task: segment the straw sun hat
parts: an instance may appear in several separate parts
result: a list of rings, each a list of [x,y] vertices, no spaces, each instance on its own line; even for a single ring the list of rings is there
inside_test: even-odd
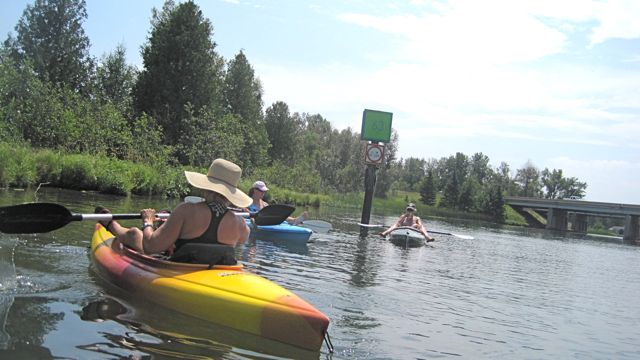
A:
[[[206,175],[194,172],[185,171],[185,175],[188,181],[193,187],[205,190],[209,190],[220,194],[229,200],[234,205],[240,207],[248,207],[252,202],[253,199],[237,188],[242,172],[241,168],[237,165],[229,161],[222,159],[215,159],[212,163]]]

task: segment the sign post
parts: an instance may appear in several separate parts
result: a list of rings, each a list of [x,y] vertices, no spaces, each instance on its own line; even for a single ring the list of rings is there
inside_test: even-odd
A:
[[[362,224],[369,224],[373,197],[375,190],[377,167],[384,163],[385,147],[383,143],[389,143],[391,135],[392,113],[373,110],[365,109],[363,113],[361,140],[365,140],[369,141],[366,146],[364,160],[367,166],[365,172],[364,179],[365,193],[361,221]],[[368,227],[361,226],[360,233],[362,236],[366,236],[368,232]]]

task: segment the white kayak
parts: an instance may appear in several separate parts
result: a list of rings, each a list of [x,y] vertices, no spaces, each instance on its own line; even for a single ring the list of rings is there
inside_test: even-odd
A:
[[[412,227],[407,226],[403,226],[392,230],[388,235],[389,240],[395,244],[407,247],[415,247],[425,245],[426,239],[422,233],[416,229]]]

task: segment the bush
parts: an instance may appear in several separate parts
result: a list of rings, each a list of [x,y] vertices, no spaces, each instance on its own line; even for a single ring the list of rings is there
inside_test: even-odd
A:
[[[3,144],[0,147],[0,185],[6,187],[10,186],[19,187],[25,187],[36,182],[36,169],[35,160],[27,147],[9,144]]]
[[[37,182],[42,183],[49,183],[55,185],[59,184],[61,181],[61,176],[63,160],[61,154],[55,152],[50,150],[43,150],[35,154],[35,159]]]
[[[96,166],[96,174],[98,189],[101,192],[119,195],[126,195],[130,193],[133,187],[133,183],[131,175],[131,167],[125,162],[110,158],[106,159],[102,159]]]
[[[59,186],[64,188],[80,190],[98,190],[98,182],[96,174],[97,167],[92,157],[84,155],[68,155],[63,157]]]

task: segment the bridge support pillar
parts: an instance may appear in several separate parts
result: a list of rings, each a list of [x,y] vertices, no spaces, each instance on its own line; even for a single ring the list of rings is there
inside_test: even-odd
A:
[[[566,231],[567,229],[567,212],[568,211],[554,208],[550,208],[547,215],[547,224],[546,228],[551,230]]]
[[[582,233],[586,233],[587,231],[587,215],[585,214],[575,214],[574,218],[574,222],[572,224],[572,230],[578,232]]]
[[[633,244],[640,244],[640,216],[636,215],[627,215],[625,223],[624,233],[623,238],[623,242]]]

